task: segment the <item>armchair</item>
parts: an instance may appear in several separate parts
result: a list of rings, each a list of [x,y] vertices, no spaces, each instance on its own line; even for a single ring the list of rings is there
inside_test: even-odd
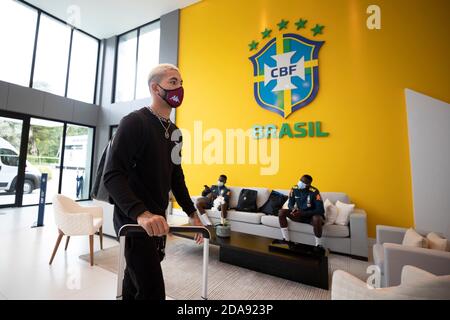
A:
[[[373,248],[374,263],[380,268],[382,278],[381,282],[383,287],[394,286],[399,284],[401,279],[401,272],[404,265],[411,265],[432,273],[438,275],[450,275],[450,252],[424,248],[411,247],[402,245],[404,235],[407,230],[406,228],[402,228],[379,225],[377,225],[376,230],[377,241]],[[415,230],[426,236],[426,232]]]
[[[440,299],[445,300],[450,299],[450,275],[444,276],[437,276],[412,266],[403,266],[401,277],[401,284],[398,286],[394,286],[386,288],[370,288],[365,282],[342,270],[338,270],[333,273],[331,295],[332,300],[408,300],[417,299],[424,300],[431,299],[436,300]]]
[[[55,221],[58,228],[59,234],[51,257],[49,263],[51,265],[63,236],[67,235],[65,249],[66,251],[69,243],[70,236],[87,235],[89,236],[90,249],[90,264],[93,265],[93,247],[94,235],[98,230],[100,238],[100,246],[103,250],[103,234],[102,230],[103,220],[103,211],[101,207],[91,207],[81,206],[73,200],[60,194],[58,194],[53,197],[53,206]]]

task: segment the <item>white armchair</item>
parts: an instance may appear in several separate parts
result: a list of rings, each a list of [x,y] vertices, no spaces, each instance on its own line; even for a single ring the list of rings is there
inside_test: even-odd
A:
[[[399,284],[401,279],[401,274],[403,266],[410,265],[432,273],[438,275],[450,275],[450,252],[424,248],[419,248],[402,245],[403,238],[407,229],[403,228],[380,225],[376,225],[376,231],[377,241],[373,248],[374,263],[380,268],[382,277],[381,280],[382,287],[391,287]],[[428,233],[423,231],[417,231],[423,235]]]
[[[102,230],[103,222],[103,211],[101,207],[91,207],[81,206],[73,200],[60,194],[58,194],[53,197],[53,206],[55,221],[59,231],[59,234],[49,263],[51,265],[63,236],[66,235],[66,241],[65,250],[67,250],[68,244],[71,236],[85,235],[89,235],[90,251],[90,264],[93,265],[93,257],[94,235],[98,230],[100,238],[100,248],[103,249],[103,234]]]
[[[444,276],[438,276],[415,267],[407,265],[403,267],[401,277],[401,285],[384,288],[371,288],[365,282],[342,270],[338,270],[333,273],[331,295],[332,300],[411,300],[415,299],[426,300],[446,300],[450,299],[450,275]]]

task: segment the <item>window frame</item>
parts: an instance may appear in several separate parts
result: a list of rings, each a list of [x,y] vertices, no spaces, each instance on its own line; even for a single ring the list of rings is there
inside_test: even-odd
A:
[[[127,102],[125,101],[116,101],[117,77],[119,48],[120,38],[125,35],[129,34],[129,33],[137,31],[136,52],[136,66],[134,72],[135,83],[134,84],[134,93],[132,101],[136,100],[136,87],[137,75],[139,51],[139,47],[140,35],[141,29],[149,25],[160,22],[161,18],[158,18],[132,29],[125,32],[116,36],[115,51],[114,73],[113,78],[114,79],[113,84],[111,102],[112,104],[120,102]]]
[[[72,47],[73,35],[74,29],[96,40],[98,44],[96,62],[95,80],[94,87],[94,94],[92,102],[86,102],[94,104],[97,100],[98,93],[99,67],[100,60],[101,40],[98,38],[86,32],[71,25],[65,21],[23,0],[14,0],[29,7],[37,11],[37,15],[35,31],[33,50],[29,83],[28,87],[33,89],[33,83],[36,60],[36,55],[38,40],[40,23],[42,14],[54,19],[59,22],[70,27],[71,29],[69,48],[69,52],[66,75],[65,84],[65,90],[64,97],[67,98],[68,86],[69,79]]]

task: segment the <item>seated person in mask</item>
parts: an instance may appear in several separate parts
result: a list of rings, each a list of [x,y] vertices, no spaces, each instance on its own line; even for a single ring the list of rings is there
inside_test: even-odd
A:
[[[288,205],[289,209],[280,209],[278,217],[284,242],[290,242],[287,217],[292,220],[292,221],[311,224],[313,227],[315,238],[315,246],[323,248],[322,235],[323,224],[325,220],[324,215],[324,205],[319,190],[311,185],[313,178],[309,175],[303,175],[297,184],[291,190],[289,194],[289,200]],[[280,243],[280,241],[275,241],[275,243]]]
[[[216,209],[221,211],[221,223],[224,224],[226,223],[227,211],[231,192],[225,185],[227,181],[226,175],[220,175],[218,180],[217,185],[213,185],[209,187],[205,184],[205,188],[202,193],[202,197],[198,198],[196,204],[200,215],[204,215],[206,209],[216,208]]]

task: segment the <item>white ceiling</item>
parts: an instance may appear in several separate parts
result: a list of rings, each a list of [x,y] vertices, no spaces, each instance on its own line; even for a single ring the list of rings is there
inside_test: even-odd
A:
[[[24,0],[27,2],[65,21],[76,21],[74,24],[80,29],[102,39],[117,35],[151,21],[157,19],[161,16],[174,10],[188,6],[202,0]],[[80,12],[78,20],[76,18],[76,12]]]

